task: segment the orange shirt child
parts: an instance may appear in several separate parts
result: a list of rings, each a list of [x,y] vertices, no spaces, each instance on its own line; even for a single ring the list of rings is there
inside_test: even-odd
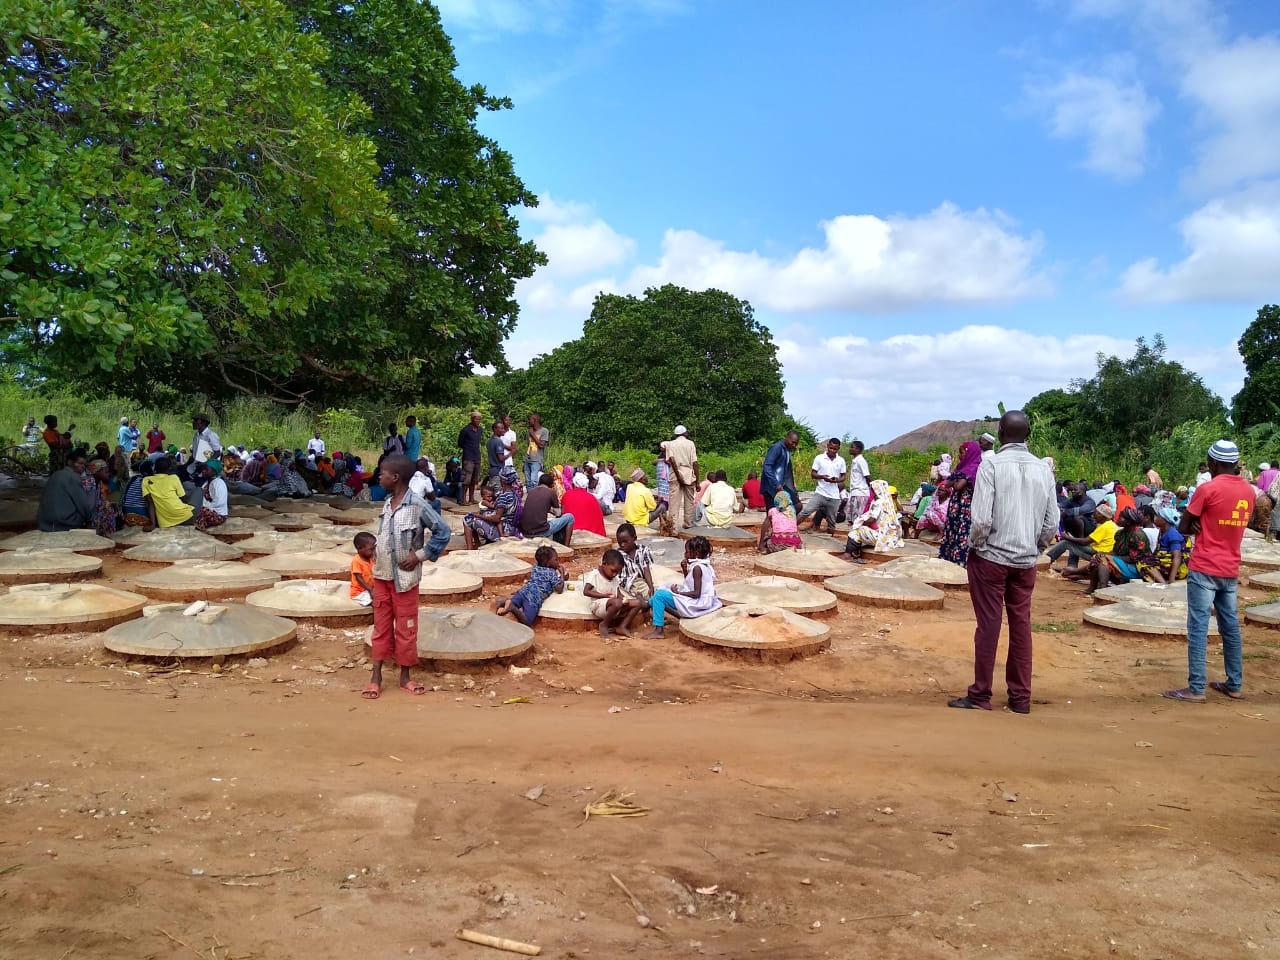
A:
[[[355,598],[372,587],[374,578],[373,573],[373,559],[363,559],[359,554],[352,557],[350,567],[350,597]],[[361,577],[368,587],[360,583]]]

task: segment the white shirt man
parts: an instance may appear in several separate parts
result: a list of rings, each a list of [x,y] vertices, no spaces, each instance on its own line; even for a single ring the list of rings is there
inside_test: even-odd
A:
[[[847,468],[844,458],[837,453],[833,456],[830,452],[825,452],[815,457],[810,468],[818,477],[814,491],[819,495],[838,502],[841,496],[840,483],[846,473]]]
[[[210,426],[206,426],[195,434],[191,449],[191,459],[200,463],[207,461],[213,454],[222,450],[221,440]]]
[[[613,502],[616,495],[616,482],[606,471],[598,470],[594,473],[595,485],[591,492],[600,504],[603,512],[607,514],[612,513]]]
[[[409,489],[420,497],[426,499],[429,493],[435,492],[430,477],[418,469],[411,478],[408,483]]]
[[[307,452],[317,457],[321,457],[325,455],[326,449],[325,443],[318,434],[310,439],[307,444]]]
[[[868,497],[870,493],[869,480],[870,472],[868,463],[860,451],[853,459],[849,467],[849,492],[851,496]]]

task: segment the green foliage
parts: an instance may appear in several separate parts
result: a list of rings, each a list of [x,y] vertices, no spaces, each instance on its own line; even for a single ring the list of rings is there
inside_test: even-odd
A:
[[[647,448],[664,438],[677,423],[685,424],[701,447],[720,450],[779,430],[784,416],[783,384],[775,346],[768,330],[754,319],[751,305],[717,289],[697,292],[670,285],[646,291],[643,298],[608,294],[598,296],[581,338],[562,345],[498,384],[500,402],[515,413],[540,412],[556,436],[579,447],[618,442]]]
[[[1233,401],[1233,416],[1237,425],[1246,428],[1280,419],[1280,406],[1276,403],[1280,395],[1280,305],[1263,305],[1238,342],[1238,348],[1246,369],[1244,385]]]

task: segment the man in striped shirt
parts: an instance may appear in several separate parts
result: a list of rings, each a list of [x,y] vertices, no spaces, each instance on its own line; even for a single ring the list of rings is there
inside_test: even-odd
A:
[[[1030,713],[1032,669],[1031,603],[1039,554],[1052,540],[1058,529],[1059,513],[1053,475],[1048,465],[1028,451],[1026,443],[1031,426],[1025,413],[1016,410],[1005,413],[999,424],[999,452],[979,464],[971,506],[970,551],[967,564],[969,590],[977,624],[975,632],[975,679],[965,696],[948,701],[951,708],[990,710],[995,659],[1004,609],[1009,613],[1009,636],[1006,675],[1010,711],[1021,714]]]

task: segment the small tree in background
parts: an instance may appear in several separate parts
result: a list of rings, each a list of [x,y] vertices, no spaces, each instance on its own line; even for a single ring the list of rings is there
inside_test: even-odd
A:
[[[1244,384],[1233,400],[1233,414],[1236,424],[1242,428],[1248,428],[1271,422],[1280,421],[1280,329],[1280,306],[1272,304],[1259,308],[1255,319],[1251,322],[1238,342],[1238,348],[1246,370]]]

